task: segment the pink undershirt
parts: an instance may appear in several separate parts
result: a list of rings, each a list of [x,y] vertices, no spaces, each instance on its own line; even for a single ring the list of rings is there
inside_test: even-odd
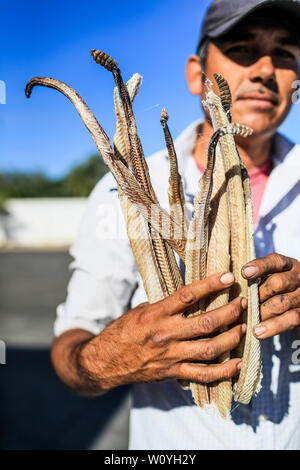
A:
[[[252,170],[248,171],[250,179],[250,183],[252,194],[253,212],[253,216],[254,226],[256,226],[259,218],[259,211],[262,200],[263,195],[265,190],[268,179],[272,169],[272,161],[270,160],[266,162],[266,163],[259,167],[253,168]],[[196,161],[197,166],[202,175],[206,169]]]

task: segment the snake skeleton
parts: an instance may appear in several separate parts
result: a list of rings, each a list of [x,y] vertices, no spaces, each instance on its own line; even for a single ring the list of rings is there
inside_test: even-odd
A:
[[[181,381],[183,387],[191,390],[195,403],[202,407],[215,407],[223,418],[228,417],[233,399],[238,402],[247,404],[260,389],[261,375],[260,342],[253,336],[252,327],[259,322],[258,286],[256,282],[248,282],[241,275],[241,267],[256,256],[254,250],[251,194],[248,174],[238,153],[233,135],[246,137],[253,131],[245,125],[230,122],[231,93],[227,82],[221,75],[214,74],[221,97],[209,89],[206,101],[214,128],[214,133],[209,143],[207,168],[199,183],[199,187],[194,200],[194,211],[190,222],[188,218],[181,179],[179,174],[176,153],[168,125],[168,114],[164,108],[160,114],[170,163],[170,173],[168,193],[170,214],[160,206],[152,185],[148,167],[137,131],[132,105],[141,85],[142,77],[135,73],[125,86],[117,62],[105,52],[91,50],[94,61],[111,72],[115,81],[114,100],[117,122],[113,148],[106,133],[81,97],[69,86],[55,79],[37,77],[30,79],[26,86],[26,96],[30,97],[33,87],[39,85],[53,88],[61,92],[72,102],[92,136],[98,150],[117,182],[120,201],[132,250],[150,303],[156,302],[170,295],[184,285],[218,272],[233,271],[236,282],[233,287],[193,307],[187,315],[198,315],[224,305],[240,294],[248,299],[248,308],[242,321],[248,324],[246,336],[237,349],[220,357],[219,362],[227,361],[232,357],[239,357],[243,359],[241,372],[238,379],[230,379],[211,384],[205,384]],[[185,280],[182,279],[174,251],[185,265]]]

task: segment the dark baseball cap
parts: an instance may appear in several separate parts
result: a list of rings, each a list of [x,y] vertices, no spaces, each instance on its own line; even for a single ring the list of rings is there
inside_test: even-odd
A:
[[[208,9],[204,18],[200,38],[197,49],[197,53],[200,46],[206,38],[216,38],[226,33],[249,15],[261,9],[272,8],[279,8],[287,13],[288,17],[294,23],[299,22],[299,34],[300,32],[300,0],[213,0]]]

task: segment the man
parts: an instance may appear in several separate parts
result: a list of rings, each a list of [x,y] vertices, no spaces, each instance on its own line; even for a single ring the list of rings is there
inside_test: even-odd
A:
[[[219,291],[235,282],[231,273],[220,273],[185,287],[163,301],[150,305],[144,302],[145,296],[123,225],[119,229],[119,239],[102,234],[122,220],[115,183],[111,175],[106,176],[97,186],[91,196],[78,238],[72,249],[75,271],[71,280],[66,302],[59,307],[55,330],[57,336],[52,349],[52,360],[57,373],[64,382],[81,393],[93,396],[122,384],[133,383],[133,408],[131,412],[130,447],[134,449],[300,449],[300,374],[293,362],[300,318],[300,218],[300,148],[275,132],[289,112],[295,89],[293,85],[298,76],[299,54],[299,40],[295,20],[300,21],[300,5],[298,1],[214,0],[206,14],[197,54],[190,57],[187,64],[187,80],[191,92],[205,99],[206,87],[203,75],[212,80],[214,71],[222,74],[229,82],[233,96],[232,121],[246,124],[254,129],[254,135],[244,140],[236,139],[238,148],[250,174],[257,225],[255,233],[257,259],[244,266],[242,272],[246,279],[260,279],[261,323],[255,327],[254,334],[262,341],[264,378],[262,392],[247,406],[234,404],[230,420],[226,421],[208,411],[195,406],[189,391],[182,390],[176,378],[208,383],[237,375],[241,367],[241,360],[233,359],[224,364],[203,366],[198,364],[208,359],[214,360],[224,352],[235,349],[245,332],[245,326],[235,324],[247,304],[246,299],[238,298],[221,308],[198,317],[186,318],[182,313],[200,299]],[[206,114],[203,122],[193,123],[175,142],[187,199],[193,199],[201,172],[205,166],[209,138],[214,131]],[[163,205],[167,205],[168,163],[165,150],[148,158],[152,180],[159,199]],[[207,342],[198,338],[214,332],[214,338]],[[226,333],[217,333],[225,326],[229,327]],[[129,305],[137,306],[130,310]]]

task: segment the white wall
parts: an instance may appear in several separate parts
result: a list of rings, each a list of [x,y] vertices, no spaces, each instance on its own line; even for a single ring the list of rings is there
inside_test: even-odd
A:
[[[26,198],[22,199],[11,199],[6,204],[6,208],[9,214],[6,216],[0,215],[0,246],[11,248],[56,248],[69,246],[74,240],[86,203],[86,198]]]

